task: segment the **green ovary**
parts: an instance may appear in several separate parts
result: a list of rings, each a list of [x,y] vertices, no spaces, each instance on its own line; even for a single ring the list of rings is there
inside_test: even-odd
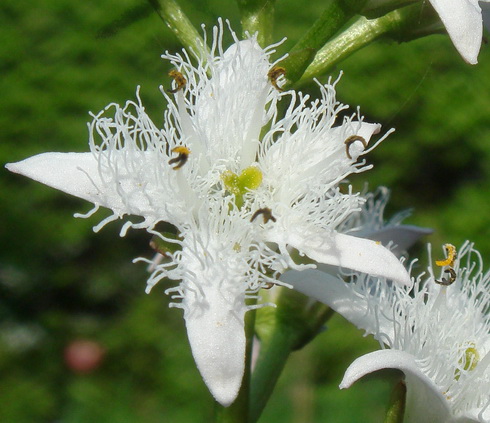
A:
[[[463,350],[463,355],[459,361],[459,364],[462,365],[462,370],[467,371],[473,371],[479,363],[480,359],[480,354],[476,348],[475,344],[471,343],[469,344],[472,345]],[[459,380],[461,374],[461,370],[457,369],[454,376],[455,380]]]
[[[221,176],[225,189],[235,196],[236,204],[239,208],[243,206],[243,196],[247,192],[258,188],[262,182],[262,173],[258,167],[250,166],[245,169],[238,175],[231,171],[225,171]]]
[[[469,371],[471,371],[475,369],[477,365],[480,360],[480,356],[478,351],[474,346],[472,347],[468,347],[464,352],[464,358],[462,359],[463,369]]]

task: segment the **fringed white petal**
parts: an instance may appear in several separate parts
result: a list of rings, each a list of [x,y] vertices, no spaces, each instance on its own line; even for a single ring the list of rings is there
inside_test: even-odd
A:
[[[131,214],[143,216],[146,223],[144,227],[150,226],[156,221],[168,219],[167,210],[172,209],[171,205],[160,204],[157,197],[166,198],[169,190],[162,184],[158,184],[151,172],[152,158],[150,153],[141,152],[131,158],[133,162],[133,167],[126,166],[128,159],[127,151],[121,150],[112,152],[111,157],[112,168],[101,168],[101,161],[92,153],[45,153],[33,156],[20,162],[7,164],[6,168],[11,171],[28,177],[51,187],[101,206],[111,209],[116,216]]]
[[[164,56],[172,59],[177,67],[186,72],[190,101],[184,102],[181,94],[177,93],[180,117],[176,117],[183,122],[184,136],[190,140],[191,148],[199,152],[204,152],[211,166],[222,160],[229,165],[235,161],[239,162],[239,167],[231,170],[236,171],[248,166],[254,161],[259,144],[260,131],[270,118],[267,114],[266,104],[281,94],[274,89],[268,80],[268,72],[270,67],[269,58],[270,53],[260,47],[255,37],[235,42],[220,56],[208,59],[209,78],[201,68],[195,69],[181,56]]]
[[[476,0],[430,0],[432,5],[439,15],[448,32],[451,39],[456,48],[467,63],[473,64],[477,64],[477,58],[481,45],[483,32],[482,15],[481,9]]]
[[[431,379],[421,372],[413,356],[403,351],[391,350],[381,350],[362,356],[353,362],[348,368],[340,385],[341,389],[348,388],[355,382],[366,375],[384,369],[397,369],[402,371],[405,375],[405,380],[407,387],[406,412],[405,412],[404,423],[450,423],[454,421],[451,416],[451,411],[448,405],[448,402]]]
[[[285,117],[274,125],[263,143],[269,147],[263,149],[264,153],[259,161],[264,174],[264,183],[275,188],[275,197],[283,203],[292,204],[312,192],[326,192],[350,175],[368,169],[363,160],[357,160],[364,153],[365,147],[359,139],[346,146],[345,142],[349,137],[358,135],[363,138],[367,146],[373,134],[378,133],[381,127],[379,124],[370,124],[347,118],[340,126],[335,126],[338,113],[347,108],[335,100],[334,86],[321,86],[323,99],[307,106],[308,97],[303,97],[300,92],[296,108],[289,109]],[[274,136],[275,132],[282,133],[278,139]]]

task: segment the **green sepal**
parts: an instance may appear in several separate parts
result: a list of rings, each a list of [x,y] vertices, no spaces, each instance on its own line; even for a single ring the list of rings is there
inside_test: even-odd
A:
[[[428,35],[441,32],[443,28],[434,11],[420,3],[415,3],[395,10],[381,17],[374,19],[368,19],[362,15],[356,21],[343,32],[323,46],[319,51],[300,79],[295,85],[296,87],[304,83],[310,82],[312,78],[318,77],[328,72],[336,65],[350,56],[358,50],[380,39],[386,39],[398,42],[405,42]]]
[[[367,0],[327,0],[325,8],[322,14],[307,32],[289,52],[291,59],[287,58],[280,64],[286,69],[286,77],[288,81],[288,86],[300,79],[307,67],[308,67],[317,51],[322,47],[350,20],[357,14],[361,12]],[[309,53],[295,57],[295,53],[304,51],[308,49]]]

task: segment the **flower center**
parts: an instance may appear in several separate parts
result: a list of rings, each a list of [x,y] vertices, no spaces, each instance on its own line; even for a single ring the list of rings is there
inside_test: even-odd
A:
[[[242,208],[244,201],[243,196],[247,192],[258,188],[262,182],[262,172],[255,166],[246,167],[239,175],[231,171],[225,171],[221,176],[225,189],[235,196],[235,200],[237,207]]]

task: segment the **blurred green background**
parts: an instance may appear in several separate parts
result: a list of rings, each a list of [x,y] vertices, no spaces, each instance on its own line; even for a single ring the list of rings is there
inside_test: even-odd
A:
[[[113,223],[95,235],[90,228],[102,219],[103,211],[88,220],[72,218],[73,213],[88,211],[91,205],[3,170],[0,179],[1,210],[0,303],[0,422],[97,422],[208,422],[214,406],[191,358],[180,310],[168,310],[164,283],[157,285],[149,296],[144,293],[147,275],[144,264],[131,264],[132,257],[152,257],[147,233],[133,231],[125,238],[118,237],[120,223]],[[337,87],[340,100],[361,109],[367,120],[383,123],[385,129],[398,129],[369,157],[376,168],[353,181],[359,186],[367,180],[372,188],[384,184],[393,190],[389,212],[414,207],[409,223],[433,227],[437,232],[429,238],[437,248],[447,241],[459,246],[466,238],[475,241],[488,265],[490,250],[488,219],[490,209],[490,50],[484,44],[478,66],[465,65],[446,36],[434,36],[403,45],[377,43],[354,55],[331,73],[335,77],[342,68],[344,75]],[[161,122],[165,104],[157,86],[171,86],[167,74],[170,66],[158,58],[163,51],[180,49],[179,44],[146,2],[133,0],[88,0],[84,2],[5,0],[0,4],[0,89],[0,163],[12,162],[44,151],[86,151],[88,111],[96,112],[111,102],[121,103],[134,98],[136,86],[140,84],[143,102],[156,123]],[[261,421],[266,422],[326,423],[380,422],[391,390],[389,381],[374,378],[341,392],[337,387],[345,369],[358,355],[377,348],[377,344],[336,316],[323,334],[303,350],[294,354]],[[322,1],[303,3],[291,0],[277,0],[276,40],[289,36],[280,51],[286,51],[322,11]],[[228,17],[239,32],[239,16],[234,2],[219,0],[196,0],[182,5],[195,24],[213,25],[219,16]],[[72,371],[64,360],[64,350],[76,339],[91,339],[106,352],[98,367],[85,375]]]

